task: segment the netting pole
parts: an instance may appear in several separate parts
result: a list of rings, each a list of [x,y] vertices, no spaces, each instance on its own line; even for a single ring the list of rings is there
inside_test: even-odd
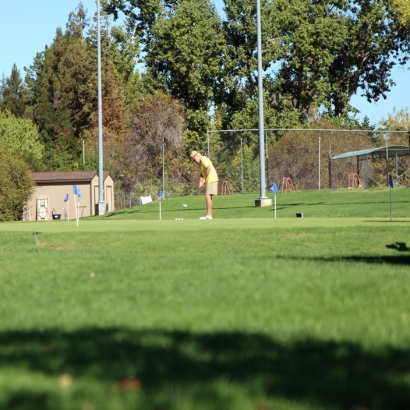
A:
[[[243,142],[242,138],[240,139],[241,145],[241,191],[242,195],[244,193],[243,182],[244,177],[243,172]]]
[[[332,134],[330,131],[328,134],[328,142],[329,146],[328,153],[328,160],[329,178],[329,189],[332,189],[332,169],[331,150],[331,140]]]
[[[319,135],[318,148],[318,172],[319,174],[318,179],[318,188],[320,191],[321,187],[321,138]]]
[[[268,132],[269,131],[265,130],[265,143],[266,161],[266,186],[269,186],[269,161],[268,144]]]
[[[384,137],[384,138],[386,142],[386,172],[387,182],[387,186],[389,186],[389,175],[388,158],[388,142],[389,138],[387,134],[385,132]]]

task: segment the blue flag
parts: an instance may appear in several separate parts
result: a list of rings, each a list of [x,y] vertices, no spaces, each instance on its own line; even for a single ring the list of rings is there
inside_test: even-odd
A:
[[[389,185],[392,189],[394,187],[393,180],[392,174],[391,176],[389,173]]]
[[[78,195],[79,198],[83,198],[82,197],[80,190],[77,185],[73,185],[73,191],[74,195]]]
[[[67,193],[64,199],[64,202],[67,202],[69,200],[69,196],[68,193]]]
[[[278,184],[274,183],[271,188],[272,192],[276,194],[278,191],[277,185]]]

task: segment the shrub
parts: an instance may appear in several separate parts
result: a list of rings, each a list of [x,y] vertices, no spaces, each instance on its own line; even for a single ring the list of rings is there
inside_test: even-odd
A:
[[[34,190],[35,183],[28,167],[25,161],[14,155],[9,151],[0,145],[0,162],[2,166],[0,168],[0,221],[14,221],[19,219],[21,215],[23,207],[28,201]]]

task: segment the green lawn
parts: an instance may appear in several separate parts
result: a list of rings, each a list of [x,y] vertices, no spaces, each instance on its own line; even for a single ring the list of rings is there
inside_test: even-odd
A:
[[[0,223],[0,410],[39,409],[43,410],[226,409],[278,410],[366,408],[372,410],[408,408],[410,404],[410,309],[408,299],[410,283],[410,220],[407,213],[409,189],[392,190],[392,223],[390,219],[389,190],[297,192],[277,195],[277,220],[272,208],[254,208],[255,195],[215,197],[214,221],[197,220],[203,214],[204,197],[195,197],[186,208],[181,207],[189,198],[174,198],[162,202],[160,222],[158,202],[98,218],[82,219],[78,228],[74,221]],[[295,212],[304,212],[304,219],[295,218]],[[38,230],[38,253],[33,235]]]

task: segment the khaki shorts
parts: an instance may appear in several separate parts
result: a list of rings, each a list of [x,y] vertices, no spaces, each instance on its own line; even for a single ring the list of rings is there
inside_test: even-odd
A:
[[[218,181],[214,182],[206,184],[205,196],[206,195],[217,195],[218,193]]]

